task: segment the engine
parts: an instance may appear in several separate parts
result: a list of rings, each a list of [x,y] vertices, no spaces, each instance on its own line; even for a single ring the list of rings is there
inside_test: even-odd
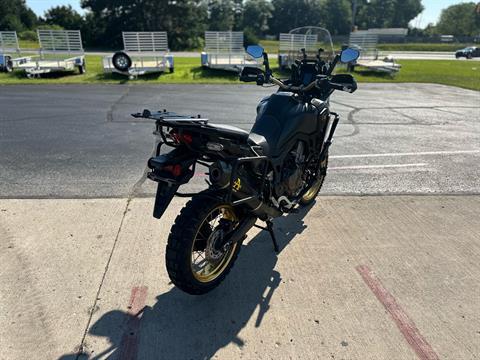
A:
[[[295,197],[302,189],[305,183],[304,178],[304,167],[305,159],[304,142],[298,142],[296,148],[289,153],[286,158],[284,164],[281,175],[281,180],[275,187],[275,192],[278,197],[282,196]]]

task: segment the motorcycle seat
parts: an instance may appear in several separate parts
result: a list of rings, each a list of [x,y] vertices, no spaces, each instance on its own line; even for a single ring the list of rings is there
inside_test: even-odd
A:
[[[231,125],[219,124],[215,124],[209,123],[208,126],[209,127],[213,128],[223,136],[227,138],[230,138],[247,141],[249,134],[249,132],[240,128]]]

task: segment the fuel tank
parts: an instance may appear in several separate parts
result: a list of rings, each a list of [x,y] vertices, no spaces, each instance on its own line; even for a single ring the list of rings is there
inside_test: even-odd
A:
[[[312,105],[299,100],[291,92],[277,92],[268,97],[262,99],[257,108],[257,116],[249,137],[251,141],[261,145],[264,150],[264,154],[273,158],[281,156],[285,152],[289,151],[294,144],[300,139],[309,142],[320,135],[324,131],[326,124],[326,119],[318,116],[319,110]]]

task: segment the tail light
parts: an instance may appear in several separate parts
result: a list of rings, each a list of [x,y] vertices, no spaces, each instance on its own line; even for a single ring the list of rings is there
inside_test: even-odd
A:
[[[178,177],[182,174],[182,168],[180,165],[176,164],[177,165],[168,165],[164,167],[163,168],[162,170],[169,172],[173,175],[173,176]]]
[[[192,135],[186,132],[178,132],[174,130],[173,129],[170,133],[170,134],[174,141],[178,144],[183,143],[188,145],[192,143],[193,139]]]

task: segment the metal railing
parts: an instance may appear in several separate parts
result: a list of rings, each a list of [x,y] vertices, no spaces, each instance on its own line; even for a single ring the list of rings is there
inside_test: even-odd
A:
[[[205,53],[244,53],[244,36],[243,32],[221,31],[205,31]]]
[[[79,30],[37,30],[37,33],[40,45],[40,50],[41,54],[72,54],[76,55],[80,54],[84,54],[84,51],[82,43],[81,34]]]
[[[316,52],[318,49],[317,45],[318,41],[318,36],[315,34],[299,34],[281,33],[279,39],[280,40],[279,47],[280,52],[298,52],[302,49],[304,49],[308,52]]]
[[[17,34],[15,31],[0,31],[0,53],[13,52],[20,52]]]
[[[167,32],[161,31],[156,32],[122,32],[124,48],[125,52],[140,53],[165,53],[169,51],[168,44],[168,37]]]

